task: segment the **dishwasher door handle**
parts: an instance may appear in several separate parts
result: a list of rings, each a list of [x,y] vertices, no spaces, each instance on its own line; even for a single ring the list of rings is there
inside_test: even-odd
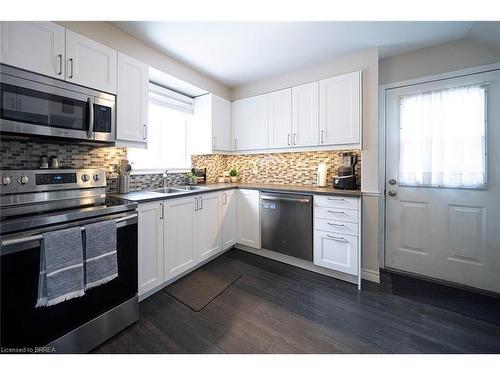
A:
[[[261,195],[261,198],[265,200],[278,201],[296,202],[301,203],[310,203],[310,199],[308,198],[296,198],[280,197],[276,197],[264,195]]]

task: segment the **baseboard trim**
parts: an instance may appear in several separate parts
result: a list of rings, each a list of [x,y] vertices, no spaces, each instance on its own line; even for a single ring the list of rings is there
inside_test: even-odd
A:
[[[380,285],[380,273],[377,271],[366,269],[361,269],[361,276],[363,280],[371,281],[372,282],[379,283]]]

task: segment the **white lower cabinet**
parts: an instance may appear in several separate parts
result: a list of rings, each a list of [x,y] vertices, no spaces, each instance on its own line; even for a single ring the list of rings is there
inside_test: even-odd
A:
[[[241,189],[237,189],[237,243],[249,246],[255,248],[260,248],[260,194],[259,190]]]
[[[346,235],[315,230],[314,235],[314,264],[342,272],[357,275],[358,259],[358,237]]]
[[[151,203],[142,203],[138,205],[138,246],[139,250],[138,259],[138,291],[140,295],[160,285],[164,280],[163,265],[164,261],[163,240],[163,202],[153,202]]]
[[[164,264],[165,276],[165,280],[170,279],[196,265],[197,261],[197,251],[196,247],[197,233],[197,220],[195,199],[192,195],[184,198],[165,200],[164,233],[165,234],[163,251],[165,260]]]
[[[236,190],[229,190],[222,192],[222,250],[226,250],[236,244],[237,228],[237,197]]]
[[[361,253],[360,249],[361,207],[361,199],[356,197],[346,197],[318,195],[314,197],[314,222],[313,255],[314,264],[337,271],[353,275],[358,276],[358,288],[360,281],[360,271]]]
[[[218,253],[222,250],[222,242],[221,195],[220,191],[215,193],[209,193],[201,195],[195,198],[198,200],[197,219],[197,250],[198,262],[202,261]]]

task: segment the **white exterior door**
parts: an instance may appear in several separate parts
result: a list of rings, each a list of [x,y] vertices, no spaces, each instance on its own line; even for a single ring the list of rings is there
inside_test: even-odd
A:
[[[149,89],[149,69],[147,65],[119,52],[118,57],[117,107],[117,140],[124,141],[137,142],[141,144],[147,144],[147,132]]]
[[[178,199],[166,200],[164,210],[164,248],[165,260],[164,264],[165,276],[166,281],[185,271],[197,264],[196,239],[197,241],[197,224],[195,206],[195,197],[187,197]]]
[[[229,190],[222,192],[222,234],[223,238],[222,245],[222,250],[225,250],[233,246],[236,242],[236,236],[237,232],[236,227],[237,213],[236,190]]]
[[[291,96],[291,89],[287,89],[278,91],[269,94],[269,148],[286,148],[291,146],[291,113],[292,109]]]
[[[221,226],[222,222],[221,217],[221,195],[219,191],[215,193],[209,193],[198,196],[197,227],[197,242],[198,262],[202,261],[218,253],[222,250],[222,237]]]
[[[48,76],[64,80],[65,76],[64,64],[65,48],[65,28],[54,23],[50,22],[1,22],[0,29],[1,62],[5,64],[17,67]]]
[[[159,285],[164,281],[163,268],[164,259],[163,242],[163,203],[155,202],[150,203],[141,203],[138,207],[138,245],[139,250],[138,259],[138,287],[139,295],[143,294]]]
[[[234,132],[234,149],[238,151],[243,150],[268,149],[268,98],[266,94],[253,97],[234,101],[232,109]]]
[[[386,91],[386,223],[386,245],[385,262],[387,267],[486,290],[500,292],[500,162],[500,106],[500,70],[397,88]],[[451,133],[445,139],[454,138],[453,148],[459,142],[464,142],[464,150],[484,149],[484,142],[488,151],[486,160],[487,187],[472,189],[462,188],[438,187],[434,184],[416,187],[414,183],[401,184],[401,176],[405,176],[409,159],[405,157],[416,150],[422,153],[416,160],[413,174],[419,175],[426,160],[432,160],[432,167],[444,165],[438,172],[442,175],[455,168],[458,162],[463,163],[465,169],[470,171],[477,169],[478,162],[471,163],[467,160],[460,161],[460,152],[445,162],[446,154],[442,149],[435,150],[435,134],[440,131],[441,117],[431,129],[431,136],[427,135],[419,148],[413,142],[421,137],[419,127],[409,137],[400,129],[406,118],[403,106],[409,96],[427,94],[452,88],[466,87],[488,83],[485,98],[477,101],[477,106],[486,104],[486,118],[478,122],[477,110],[464,122],[463,108],[470,106],[471,100],[458,102],[447,111],[462,117],[451,123]],[[468,134],[473,125],[483,128],[486,119],[486,136],[482,136],[483,143],[467,145],[474,138]],[[440,115],[446,116],[446,108],[439,106]],[[414,120],[423,114],[416,112],[410,117]],[[442,152],[444,156],[436,157],[436,152]],[[428,125],[429,121],[417,123]],[[465,124],[461,129],[458,123]]]
[[[360,144],[361,114],[361,72],[358,71],[319,81],[320,135],[320,144],[330,145],[355,144]]]
[[[311,146],[318,145],[319,131],[318,125],[319,117],[319,104],[318,81],[298,86],[292,88],[292,136],[291,142],[292,146]]]
[[[66,80],[80,85],[114,94],[116,94],[117,84],[117,51],[96,42],[88,38],[66,29]]]

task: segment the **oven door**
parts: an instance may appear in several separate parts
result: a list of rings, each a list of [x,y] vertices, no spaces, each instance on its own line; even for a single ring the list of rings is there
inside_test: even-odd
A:
[[[93,139],[91,130],[92,118],[91,113],[94,96],[14,76],[3,74],[0,86],[0,110],[1,124],[0,131],[5,132],[57,137],[72,138],[87,140]]]
[[[45,346],[91,321],[95,318],[137,296],[138,287],[137,274],[137,215],[134,210],[124,213],[101,217],[43,229],[37,232],[27,232],[14,235],[17,242],[12,240],[13,236],[3,237],[2,242],[0,264],[1,269],[0,298],[1,325],[0,348],[33,348]],[[118,277],[105,284],[86,291],[84,296],[66,301],[53,306],[39,308],[35,308],[37,298],[41,240],[30,240],[31,236],[51,230],[61,229],[65,227],[82,226],[88,223],[110,219],[117,219],[117,245]]]

